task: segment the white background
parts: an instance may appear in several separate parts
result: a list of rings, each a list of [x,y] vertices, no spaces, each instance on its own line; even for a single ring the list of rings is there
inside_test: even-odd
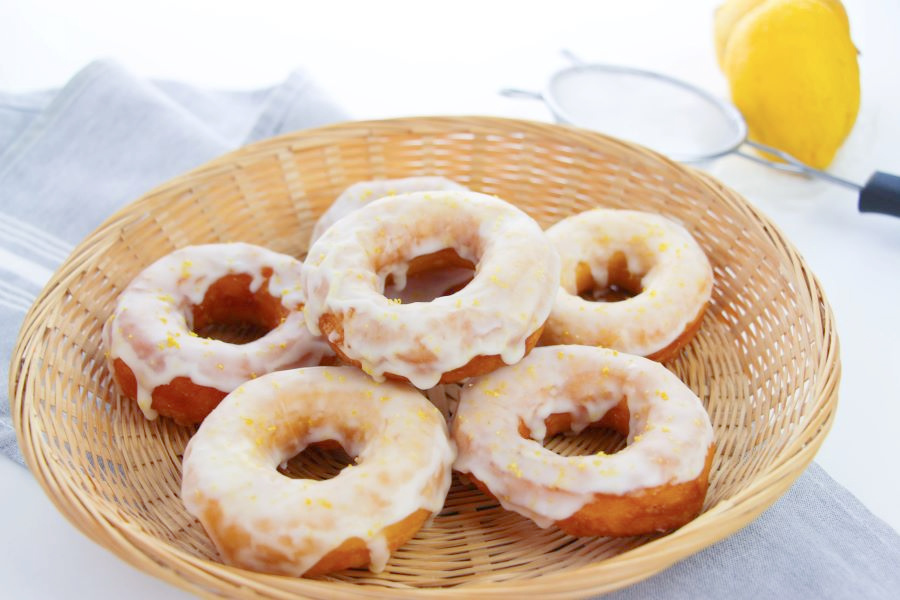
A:
[[[276,84],[297,66],[306,69],[357,119],[433,114],[484,114],[551,120],[542,105],[498,97],[497,89],[509,86],[540,89],[553,71],[567,64],[558,51],[565,46],[586,59],[662,70],[725,97],[727,86],[717,67],[712,42],[713,1],[553,2],[290,2],[160,1],[152,2],[0,0],[0,91],[12,92],[60,86],[87,62],[100,57],[113,58],[140,76],[177,79],[203,86],[232,89]],[[817,459],[833,477],[851,490],[874,513],[900,531],[900,476],[895,462],[900,456],[900,219],[856,213],[854,195],[841,189],[785,175],[730,157],[709,166],[710,171],[761,207],[784,229],[822,281],[837,318],[843,365],[840,404],[835,424]],[[88,540],[61,518],[26,471],[0,458],[0,580],[8,597],[151,598],[180,596],[180,591],[135,571]],[[863,182],[875,168],[900,174],[900,2],[871,0],[847,3],[854,41],[860,50],[863,101],[856,127],[831,169],[834,173]]]

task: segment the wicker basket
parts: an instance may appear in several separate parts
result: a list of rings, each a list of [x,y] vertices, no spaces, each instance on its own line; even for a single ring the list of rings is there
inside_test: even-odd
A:
[[[75,249],[30,310],[14,353],[10,380],[13,416],[26,462],[59,510],[87,535],[136,567],[200,595],[291,598],[384,597],[578,597],[616,589],[650,576],[741,528],[776,500],[811,461],[833,419],[839,373],[838,345],[832,315],[816,278],[781,232],[745,201],[713,180],[641,148],[578,129],[505,119],[450,117],[348,123],[287,135],[243,148],[161,186],[111,217]],[[618,539],[570,537],[553,528],[543,531],[517,515],[506,512],[472,486],[455,479],[443,513],[394,555],[382,574],[354,569],[314,581],[263,575],[222,565],[201,527],[185,512],[179,499],[181,454],[192,432],[165,419],[149,422],[115,391],[100,345],[100,331],[116,297],[138,271],[161,256],[187,244],[243,240],[302,257],[315,220],[344,188],[356,181],[428,174],[441,175],[515,203],[546,227],[563,217],[598,205],[655,211],[683,222],[710,256],[717,277],[711,305],[696,339],[668,366],[696,392],[708,408],[716,431],[717,447],[705,509],[699,518],[669,535]],[[582,436],[554,439],[556,452],[576,452],[584,445],[615,445],[615,440]],[[332,468],[326,455],[305,457],[311,470]]]

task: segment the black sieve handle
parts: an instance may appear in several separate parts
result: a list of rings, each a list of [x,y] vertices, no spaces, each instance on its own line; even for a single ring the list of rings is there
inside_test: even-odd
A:
[[[900,177],[891,174],[880,172],[875,172],[860,190],[858,207],[860,212],[876,212],[900,217]]]

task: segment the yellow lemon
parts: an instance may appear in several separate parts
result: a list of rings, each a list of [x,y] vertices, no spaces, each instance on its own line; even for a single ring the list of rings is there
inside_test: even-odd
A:
[[[857,51],[851,40],[848,16],[838,0],[729,0],[718,9],[715,16],[715,42],[719,63],[730,85],[732,100],[747,120],[750,138],[780,149],[817,168],[827,167],[852,128],[858,112],[860,96]]]
[[[715,14],[714,21],[714,39],[717,58],[720,68],[724,68],[724,57],[726,44],[736,24],[752,10],[765,3],[768,0],[731,0],[717,7]]]
[[[714,23],[715,47],[720,67],[724,67],[724,52],[726,43],[736,24],[752,10],[768,2],[768,0],[730,0],[716,8]],[[831,10],[832,10],[846,29],[849,36],[849,19],[843,6],[839,0],[819,0]]]

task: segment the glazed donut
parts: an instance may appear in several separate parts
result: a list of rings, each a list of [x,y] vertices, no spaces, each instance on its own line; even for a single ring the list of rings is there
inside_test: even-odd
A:
[[[199,423],[226,394],[248,379],[276,370],[317,364],[332,353],[325,342],[309,334],[300,311],[304,303],[299,279],[303,264],[294,258],[245,243],[229,243],[185,247],[159,259],[139,274],[119,296],[113,313],[105,324],[103,338],[111,371],[124,396],[136,401],[146,418],[155,419],[160,413],[182,424]],[[251,324],[267,334],[244,345],[200,337],[196,332],[214,324],[228,325]]]
[[[572,345],[539,347],[521,362],[467,382],[462,392],[451,432],[459,450],[454,469],[471,477],[480,487],[497,498],[505,509],[517,512],[544,528],[554,524],[572,535],[630,536],[677,528],[695,517],[703,506],[714,447],[712,425],[700,401],[674,374],[655,361],[602,348]],[[542,447],[542,439],[570,428],[577,432],[591,424],[611,428],[627,436],[627,447],[615,453],[564,457]]]
[[[414,535],[431,515],[441,510],[451,482],[451,466],[455,456],[443,417],[415,388],[398,382],[376,383],[353,367],[314,367],[272,373],[246,383],[227,396],[200,427],[185,449],[181,497],[189,513],[198,518],[227,564],[258,571],[291,576],[311,576],[367,564],[375,572],[382,570],[391,553]],[[328,480],[292,479],[277,472],[277,467],[310,445],[337,441],[356,461]]]
[[[334,223],[348,214],[382,197],[405,193],[424,191],[459,190],[467,190],[464,186],[446,178],[438,176],[416,176],[406,178],[366,181],[353,184],[341,193],[315,224],[310,242],[310,246]]]
[[[559,257],[535,221],[517,208],[493,196],[468,191],[416,192],[383,198],[341,219],[341,226],[329,228],[310,250],[302,277],[307,298],[304,314],[310,331],[323,334],[339,356],[379,380],[386,377],[408,380],[421,390],[477,375],[520,360],[535,345],[552,305],[559,275]],[[450,251],[463,261],[476,266],[475,278],[461,290],[426,303],[401,304],[383,296],[387,277],[404,282],[409,262],[417,257],[446,256]]]
[[[662,361],[672,358],[690,339],[699,328],[712,291],[713,273],[707,257],[691,235],[681,226],[661,216],[643,212],[597,208],[562,220],[548,229],[547,234],[562,257],[561,286],[541,341],[541,345],[578,344],[601,346]],[[626,299],[616,302],[593,302],[578,295],[594,287],[624,290]]]

